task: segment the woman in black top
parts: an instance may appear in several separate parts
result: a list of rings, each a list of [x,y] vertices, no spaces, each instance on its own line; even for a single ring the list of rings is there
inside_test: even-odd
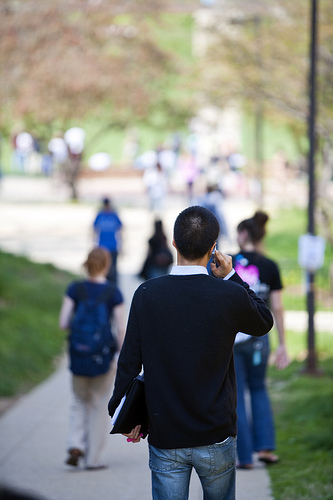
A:
[[[257,451],[259,460],[269,464],[275,464],[279,458],[273,453],[275,442],[273,417],[266,385],[266,371],[269,355],[269,339],[268,334],[258,339],[240,332],[236,336],[234,349],[238,402],[237,406],[238,426],[238,435],[237,450],[240,468],[251,469],[253,465],[252,452]],[[286,349],[283,317],[282,294],[282,284],[278,267],[276,263],[262,254],[261,244],[266,232],[265,226],[268,220],[268,215],[262,212],[256,212],[252,218],[242,221],[237,228],[240,252],[233,257],[234,269],[259,297],[263,299],[272,311],[278,333],[279,345],[275,354],[277,368],[284,369],[289,363]],[[245,390],[250,392],[252,415],[250,420],[247,415],[245,401]]]

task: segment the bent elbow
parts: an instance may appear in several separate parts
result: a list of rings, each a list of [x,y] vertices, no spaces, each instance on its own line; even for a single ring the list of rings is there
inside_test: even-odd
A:
[[[271,312],[267,308],[267,312],[263,326],[262,332],[262,336],[263,335],[267,334],[273,327],[274,325],[274,318]]]

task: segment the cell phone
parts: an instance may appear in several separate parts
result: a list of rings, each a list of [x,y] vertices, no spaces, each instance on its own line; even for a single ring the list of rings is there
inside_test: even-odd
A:
[[[215,254],[216,250],[216,246],[215,246],[212,252],[212,261],[216,266],[216,256]]]

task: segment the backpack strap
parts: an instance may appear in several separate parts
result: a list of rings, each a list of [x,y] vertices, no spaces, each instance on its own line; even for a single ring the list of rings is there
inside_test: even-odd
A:
[[[115,291],[115,285],[114,285],[110,283],[107,286],[100,294],[96,300],[99,302],[106,302],[111,298]]]
[[[104,290],[95,299],[97,303],[106,302],[109,300],[115,291],[115,285],[111,283],[108,283]],[[82,301],[87,300],[88,296],[88,295],[85,283],[82,281],[78,282],[77,281],[76,288],[78,301]]]
[[[87,299],[88,297],[86,288],[84,282],[80,281],[82,282],[77,282],[76,287],[78,301],[83,301]]]

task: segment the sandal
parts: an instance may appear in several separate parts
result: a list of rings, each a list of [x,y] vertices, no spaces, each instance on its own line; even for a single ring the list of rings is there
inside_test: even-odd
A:
[[[272,465],[278,463],[279,461],[279,457],[276,455],[270,452],[260,452],[258,456],[258,460],[268,465]]]
[[[84,456],[84,454],[81,450],[73,448],[69,450],[69,456],[67,460],[66,461],[67,464],[73,466],[77,466],[78,464],[79,459]]]

